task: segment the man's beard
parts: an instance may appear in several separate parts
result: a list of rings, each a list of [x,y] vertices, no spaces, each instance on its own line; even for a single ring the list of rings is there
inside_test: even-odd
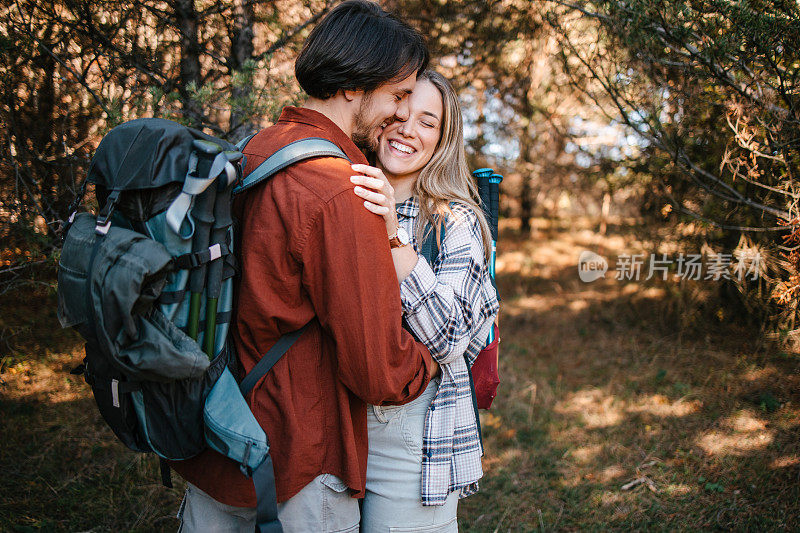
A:
[[[372,137],[372,133],[375,127],[367,123],[366,119],[372,99],[372,93],[367,93],[362,100],[357,114],[355,117],[353,132],[351,138],[354,143],[364,153],[377,152],[378,146],[378,141]]]

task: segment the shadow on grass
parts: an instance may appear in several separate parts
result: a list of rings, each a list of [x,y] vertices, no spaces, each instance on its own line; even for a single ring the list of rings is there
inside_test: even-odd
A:
[[[82,359],[82,345],[77,335],[58,326],[53,292],[46,287],[22,294],[5,294],[0,302],[0,323],[7,332],[11,331],[0,368],[0,432],[2,436],[0,457],[0,531],[176,531],[178,523],[174,515],[183,490],[161,487],[158,464],[153,457],[132,452],[119,443],[102,420],[88,388],[82,378],[68,374]]]
[[[162,487],[156,461],[152,457],[131,452],[118,443],[100,419],[92,398],[55,403],[35,398],[4,399],[0,403],[0,424],[4,429],[0,466],[3,472],[0,482],[0,530],[21,532],[34,531],[174,531],[178,528],[174,515],[181,492]]]

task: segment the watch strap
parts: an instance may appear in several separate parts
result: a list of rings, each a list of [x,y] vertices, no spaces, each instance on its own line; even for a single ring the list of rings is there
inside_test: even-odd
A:
[[[404,246],[410,244],[410,237],[404,228],[399,226],[393,235],[389,236],[389,240],[391,248],[396,248]]]

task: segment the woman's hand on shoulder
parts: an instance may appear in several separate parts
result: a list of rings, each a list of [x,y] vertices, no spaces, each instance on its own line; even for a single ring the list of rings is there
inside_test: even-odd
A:
[[[366,165],[354,164],[351,169],[361,174],[351,176],[350,180],[355,186],[354,191],[356,195],[364,199],[364,207],[370,211],[384,218],[387,230],[387,236],[395,235],[399,226],[395,205],[394,189],[380,169]]]

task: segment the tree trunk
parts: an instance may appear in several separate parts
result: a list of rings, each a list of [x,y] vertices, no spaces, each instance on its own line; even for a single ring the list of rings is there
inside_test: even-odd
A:
[[[604,194],[601,210],[601,215],[599,231],[601,235],[605,236],[607,232],[607,226],[608,218],[610,213],[611,199],[611,195],[610,191],[606,191]]]
[[[527,174],[523,174],[522,180],[522,185],[520,203],[520,229],[522,233],[530,233],[532,229],[531,222],[533,207],[531,181],[531,176]]]
[[[484,88],[476,91],[476,106],[477,118],[475,123],[476,135],[469,143],[474,152],[477,157],[481,157],[483,154],[483,150],[487,142],[485,136],[485,128],[486,120],[484,112],[484,109],[486,101],[486,96]]]
[[[198,38],[198,19],[193,0],[175,0],[174,6],[176,26],[180,33],[180,78],[178,86],[185,117],[191,125],[197,127],[202,124],[202,118],[201,103],[196,101],[191,95],[190,86],[197,88],[201,86],[200,48]]]
[[[19,175],[26,183],[24,188],[30,196],[30,202],[25,202],[21,196],[22,205],[36,207],[26,214],[26,221],[34,220],[37,214],[47,221],[52,221],[58,219],[58,214],[52,205],[58,197],[56,167],[45,162],[48,158],[53,157],[56,145],[55,138],[58,134],[53,127],[56,114],[56,89],[55,82],[57,74],[56,62],[50,55],[40,50],[41,54],[37,65],[40,70],[41,84],[33,97],[35,102],[33,107],[36,111],[36,117],[27,117],[23,120],[31,127],[27,132],[17,132],[18,138],[32,137],[39,152],[33,151],[30,155],[35,171],[31,174],[23,172]],[[44,46],[53,49],[49,44],[54,29],[50,25],[43,37]]]
[[[526,234],[530,233],[532,228],[531,223],[534,205],[533,201],[532,186],[534,164],[533,159],[533,146],[532,137],[534,133],[532,130],[530,121],[532,113],[530,106],[526,106],[524,120],[527,122],[521,131],[520,142],[520,153],[518,166],[522,179],[519,202],[520,202],[520,228],[522,233]]]
[[[253,40],[254,36],[254,16],[252,0],[233,0],[234,21],[230,37],[231,43],[231,51],[229,61],[233,76],[243,68],[250,68],[247,62],[253,58],[254,48]],[[244,82],[232,83],[232,102],[229,126],[230,137],[234,140],[238,140],[255,132],[257,128],[252,119],[245,103],[250,101],[253,89],[252,83]]]

